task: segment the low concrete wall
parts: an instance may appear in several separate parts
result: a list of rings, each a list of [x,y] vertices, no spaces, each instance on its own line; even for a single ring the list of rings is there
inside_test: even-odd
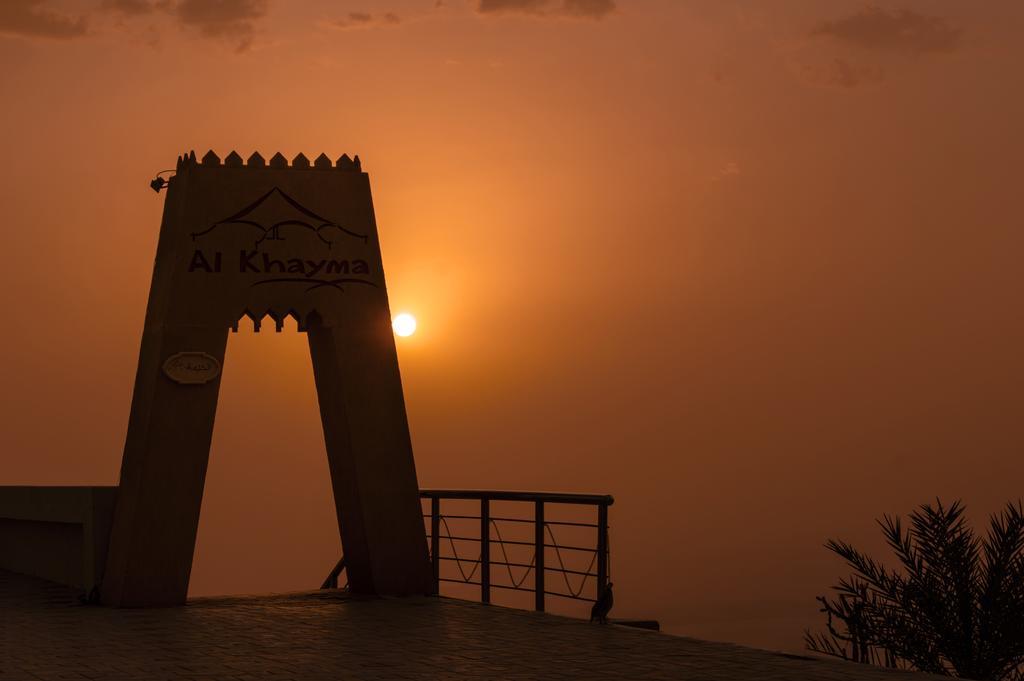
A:
[[[101,583],[118,487],[68,487],[0,486],[0,568],[82,588],[87,592]]]

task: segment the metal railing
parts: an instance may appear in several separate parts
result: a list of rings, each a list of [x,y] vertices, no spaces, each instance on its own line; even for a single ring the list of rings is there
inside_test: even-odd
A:
[[[539,611],[545,610],[545,596],[549,595],[593,602],[608,583],[609,552],[608,507],[615,502],[610,495],[596,495],[464,490],[421,490],[421,498],[430,499],[430,513],[423,516],[430,519],[429,538],[435,593],[440,593],[441,582],[479,585],[481,602],[490,603],[492,588],[534,592],[534,608]],[[546,520],[546,507],[558,504],[592,506],[596,508],[596,523]],[[582,546],[558,543],[554,530],[561,527],[588,528],[597,530],[593,546]],[[493,501],[529,503],[533,508],[532,518],[497,516],[491,514],[491,505]],[[441,500],[469,500],[479,502],[479,515],[442,514]],[[533,541],[522,541],[502,538],[501,526],[533,524]],[[448,523],[449,519],[479,521],[479,532],[477,537],[453,535]],[[590,554],[589,565],[583,570],[569,569],[562,551]],[[529,562],[509,560],[508,547],[533,546],[533,555]],[[475,559],[459,557],[455,541],[478,543],[479,553]],[[561,574],[567,591],[550,590],[546,579],[549,573]],[[460,578],[442,577],[442,562],[454,562],[458,569]],[[491,567],[505,568],[509,582],[504,584],[492,581]],[[553,548],[558,566],[547,564],[547,548]],[[592,598],[583,594],[590,578],[594,578]],[[443,555],[442,539],[447,539],[452,555]],[[492,549],[495,545],[501,550],[501,561],[492,557]],[[523,586],[532,573],[533,587]],[[467,575],[462,564],[474,566]],[[578,586],[574,588],[569,575],[578,580]],[[517,578],[512,568],[523,571]]]
[[[610,574],[610,558],[608,508],[615,502],[611,495],[601,495],[465,490],[444,490],[430,489],[420,491],[421,498],[430,500],[430,512],[423,515],[430,522],[429,541],[435,595],[440,593],[441,582],[480,586],[480,601],[490,603],[492,589],[534,592],[534,609],[544,612],[546,595],[594,602],[607,586]],[[546,509],[553,505],[593,506],[596,510],[596,523],[546,519]],[[596,531],[592,547],[558,543],[555,532],[556,528],[576,528],[576,532],[592,529]],[[491,502],[516,502],[532,505],[532,517],[526,518],[492,515]],[[479,502],[479,515],[442,513],[442,500],[466,500]],[[532,541],[505,539],[502,535],[502,526],[533,525]],[[463,536],[452,532],[449,521],[477,521],[479,531],[477,536]],[[589,556],[589,565],[582,570],[568,568],[562,551]],[[533,555],[529,562],[509,560],[508,547],[533,547]],[[477,558],[459,556],[455,542],[471,542],[480,546]],[[343,557],[328,576],[321,588],[337,588],[339,574],[345,568]],[[547,581],[549,573],[561,575],[567,591],[551,590]],[[444,562],[455,563],[460,578],[443,577],[441,567]],[[509,583],[493,582],[491,567],[505,568]],[[548,565],[547,549],[552,549],[557,565]],[[501,560],[495,560],[491,553],[495,545],[501,552]],[[442,540],[447,540],[451,555],[444,555]],[[592,596],[585,595],[589,580],[593,583]],[[524,586],[532,573],[533,586]],[[463,564],[473,565],[467,575]],[[517,578],[513,570],[523,570]],[[572,586],[572,579],[576,579],[579,586]]]

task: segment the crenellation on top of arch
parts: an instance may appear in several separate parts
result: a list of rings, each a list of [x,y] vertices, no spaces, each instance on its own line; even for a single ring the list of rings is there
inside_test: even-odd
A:
[[[245,307],[233,321],[229,322],[228,326],[232,332],[238,332],[243,320],[247,320],[247,325],[251,324],[254,332],[259,333],[268,318],[273,324],[275,331],[281,332],[287,324],[294,324],[297,331],[301,333],[307,332],[311,323],[315,324],[320,320],[320,316],[316,309],[300,310],[294,307]]]
[[[362,172],[361,160],[358,155],[351,157],[347,154],[343,154],[334,161],[324,153],[318,154],[313,162],[309,161],[310,157],[301,152],[289,161],[281,152],[275,152],[268,160],[258,152],[253,152],[246,160],[236,151],[232,150],[222,159],[214,150],[209,150],[199,160],[193,150],[178,157],[176,169],[181,170],[184,166],[197,165],[204,167],[235,167],[310,170],[334,170]]]

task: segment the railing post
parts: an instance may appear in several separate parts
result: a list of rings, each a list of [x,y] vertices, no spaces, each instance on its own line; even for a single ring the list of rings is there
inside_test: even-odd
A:
[[[597,592],[595,598],[600,598],[607,585],[608,579],[608,510],[607,504],[602,503],[598,505],[597,540],[597,554],[596,558],[597,566]]]
[[[436,496],[431,498],[431,555],[432,565],[433,593],[439,596],[440,571],[440,498]]]
[[[489,499],[485,498],[481,498],[480,517],[481,523],[480,527],[481,559],[480,569],[481,581],[481,601],[486,604],[490,604],[490,524]]]
[[[544,501],[537,500],[535,505],[535,611],[545,611],[545,536]]]

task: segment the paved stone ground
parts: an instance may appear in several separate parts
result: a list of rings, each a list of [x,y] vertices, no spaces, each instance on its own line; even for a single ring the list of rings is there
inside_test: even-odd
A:
[[[78,605],[76,594],[58,585],[0,571],[0,679],[93,679],[162,681],[172,679],[254,680],[551,679],[643,679],[844,681],[855,680],[921,681],[940,678],[885,670],[831,660],[817,660],[609,625],[603,626],[568,618],[441,598],[357,599],[335,591],[271,596],[195,600],[180,608],[133,610]]]

